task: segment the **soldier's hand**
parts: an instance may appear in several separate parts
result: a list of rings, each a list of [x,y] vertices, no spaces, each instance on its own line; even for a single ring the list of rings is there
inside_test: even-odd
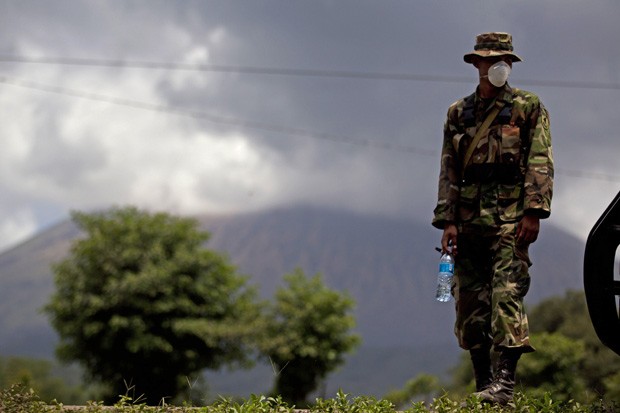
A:
[[[444,230],[441,242],[442,246],[442,252],[450,251],[450,245],[453,256],[457,254],[457,237],[458,231],[456,225],[452,223],[448,223],[444,226]]]
[[[540,225],[539,218],[534,215],[525,215],[517,225],[516,238],[517,243],[522,245],[527,244],[533,243],[537,239],[539,231]]]

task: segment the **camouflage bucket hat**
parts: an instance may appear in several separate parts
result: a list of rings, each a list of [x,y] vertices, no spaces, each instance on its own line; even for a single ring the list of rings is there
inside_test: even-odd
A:
[[[474,56],[487,57],[491,57],[509,55],[513,62],[519,62],[523,60],[520,57],[513,53],[512,37],[509,33],[497,32],[490,32],[477,35],[476,38],[476,43],[474,47],[474,52],[470,53],[464,55],[464,61],[471,64]]]

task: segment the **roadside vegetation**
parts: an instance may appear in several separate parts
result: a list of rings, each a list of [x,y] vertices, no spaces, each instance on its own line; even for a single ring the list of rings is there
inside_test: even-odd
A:
[[[64,405],[87,403],[82,412],[177,412],[194,411],[220,413],[289,412],[304,408],[311,412],[349,413],[398,412],[620,412],[620,357],[600,343],[589,320],[583,292],[569,290],[564,297],[547,298],[529,311],[532,339],[537,351],[524,357],[518,366],[516,406],[503,410],[468,398],[474,388],[471,364],[465,352],[447,379],[423,373],[377,399],[369,396],[352,397],[340,391],[333,399],[309,399],[331,373],[345,362],[345,355],[355,350],[362,338],[352,332],[356,322],[351,314],[355,302],[345,293],[328,289],[320,274],[308,278],[300,268],[284,276],[284,282],[271,301],[259,301],[255,290],[225,256],[204,248],[210,234],[200,230],[196,221],[160,213],[155,215],[129,206],[92,214],[74,213],[73,219],[85,235],[74,243],[69,256],[54,266],[56,290],[45,310],[61,339],[57,351],[60,360],[80,367],[85,376],[80,382],[66,383],[54,376],[51,361],[0,357],[0,413],[74,411]],[[259,361],[270,362],[275,372],[270,394],[243,399],[227,398],[212,399],[203,372],[224,367],[246,368]]]
[[[572,400],[566,401],[554,401],[548,393],[540,397],[533,398],[521,393],[516,394],[514,406],[502,407],[483,404],[470,397],[463,402],[452,400],[445,395],[435,399],[431,403],[415,402],[401,410],[396,410],[394,404],[387,400],[361,396],[353,398],[340,391],[333,399],[318,399],[303,412],[312,413],[393,413],[397,412],[410,413],[490,413],[494,412],[547,413],[614,413],[620,411],[620,405],[613,403],[607,403],[600,400],[585,406]],[[156,406],[148,406],[138,400],[133,400],[126,396],[121,396],[118,402],[111,406],[105,406],[100,402],[90,402],[85,406],[77,408],[55,403],[48,404],[40,400],[34,391],[21,386],[13,386],[0,392],[0,411],[14,413],[38,413],[67,412],[102,413],[106,412],[123,413],[286,413],[297,413],[301,411],[283,401],[281,397],[251,396],[248,400],[242,401],[230,399],[222,399],[209,406],[196,407],[186,404],[177,407],[163,404]]]
[[[84,369],[86,382],[100,386],[104,401],[109,405],[128,388],[133,388],[136,394],[144,394],[144,403],[156,406],[163,398],[168,402],[187,399],[195,381],[200,385],[201,372],[225,367],[248,368],[258,360],[269,360],[277,371],[273,392],[288,403],[301,405],[328,374],[344,363],[344,356],[359,345],[360,337],[352,332],[356,322],[351,314],[355,303],[347,294],[327,288],[320,274],[308,278],[300,268],[284,277],[284,286],[278,289],[273,300],[269,302],[259,300],[254,286],[248,285],[248,278],[239,274],[227,257],[204,247],[211,235],[200,229],[197,220],[161,213],[150,213],[131,206],[93,213],[73,213],[72,218],[84,235],[73,243],[69,256],[54,266],[56,290],[45,309],[61,340],[56,350],[61,361],[79,363]]]

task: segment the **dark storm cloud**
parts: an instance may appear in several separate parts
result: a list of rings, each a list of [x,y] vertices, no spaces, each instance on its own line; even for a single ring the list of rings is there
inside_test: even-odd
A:
[[[434,204],[442,124],[449,104],[474,90],[477,74],[461,57],[473,47],[475,34],[493,29],[513,33],[516,50],[526,61],[515,66],[510,84],[537,92],[550,111],[558,173],[553,222],[579,221],[573,231],[583,235],[599,210],[616,194],[618,182],[584,178],[582,173],[617,174],[619,146],[615,125],[618,90],[546,86],[544,81],[619,83],[620,30],[615,22],[620,6],[611,2],[546,1],[443,1],[439,2],[377,1],[135,1],[25,1],[0,3],[0,54],[199,64],[338,72],[401,74],[472,79],[472,83],[355,78],[153,70],[131,68],[1,63],[3,73],[11,76],[210,115],[195,118],[171,113],[139,114],[139,109],[124,107],[109,110],[109,119],[96,115],[102,104],[80,101],[80,105],[98,105],[90,117],[75,109],[77,99],[1,86],[0,98],[5,106],[12,99],[21,99],[26,121],[38,124],[30,130],[48,130],[49,153],[37,152],[25,169],[37,173],[47,170],[58,179],[109,163],[110,173],[99,170],[101,185],[124,179],[114,203],[132,201],[131,187],[157,185],[158,176],[176,176],[180,183],[162,182],[161,187],[187,188],[191,205],[246,204],[250,192],[257,208],[288,202],[309,202],[429,219]],[[78,193],[23,200],[20,207],[36,215],[44,202],[72,209],[83,207],[78,199],[89,198],[86,187],[77,185]],[[27,111],[31,106],[43,111],[48,104],[61,129],[46,128],[42,118]],[[23,140],[34,143],[43,139],[22,128]],[[167,150],[188,162],[165,163]],[[131,137],[123,150],[117,125]],[[140,144],[162,154],[140,156]],[[130,167],[153,171],[148,178],[136,173]],[[211,115],[226,118],[227,122],[208,122]],[[128,160],[121,164],[108,161],[125,156]],[[575,192],[588,201],[574,202]],[[203,163],[195,152],[205,150]],[[166,197],[184,197],[181,190]],[[228,185],[207,184],[219,180]]]

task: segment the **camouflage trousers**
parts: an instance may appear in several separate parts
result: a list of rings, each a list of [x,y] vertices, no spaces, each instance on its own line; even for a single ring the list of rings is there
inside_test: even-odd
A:
[[[497,350],[504,348],[521,348],[523,352],[531,352],[535,349],[530,345],[528,323],[523,304],[523,299],[530,286],[528,246],[520,246],[515,243],[516,223],[504,223],[492,229],[475,226],[460,226],[457,240],[458,250],[455,266],[455,281],[453,292],[456,303],[456,316],[455,331],[460,347],[467,350],[493,347]]]

